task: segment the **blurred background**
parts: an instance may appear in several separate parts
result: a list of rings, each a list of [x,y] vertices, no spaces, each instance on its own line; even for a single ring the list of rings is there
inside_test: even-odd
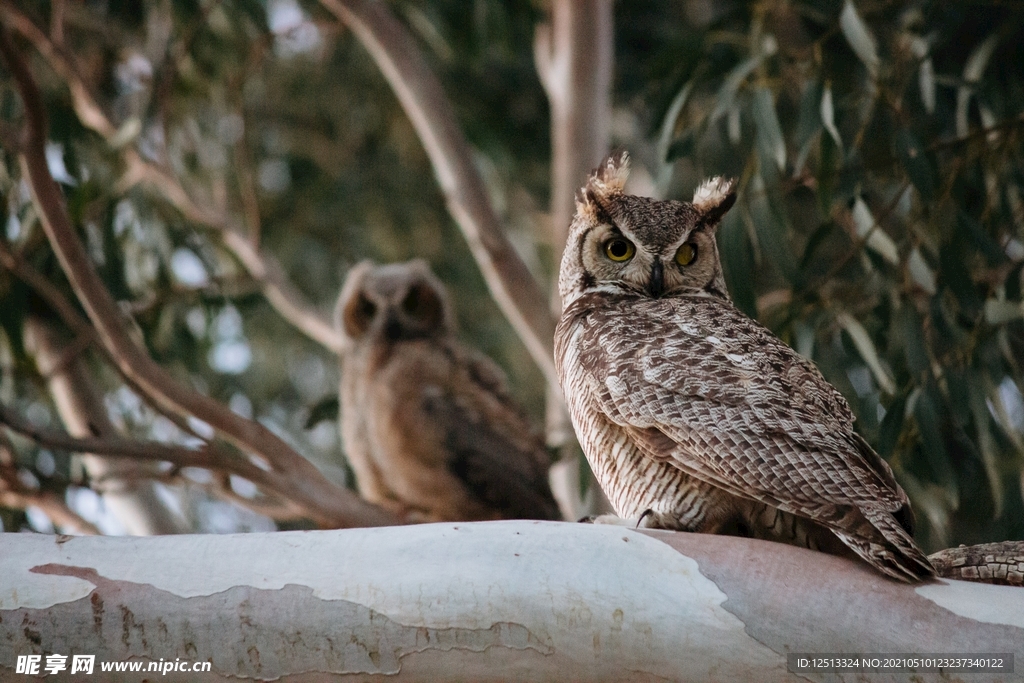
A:
[[[1003,2],[633,1],[602,5],[610,21],[610,101],[578,115],[605,119],[606,149],[628,149],[633,157],[632,193],[687,200],[704,176],[738,177],[740,199],[718,234],[728,284],[735,303],[813,361],[854,407],[858,429],[891,465],[917,510],[920,542],[927,549],[1024,537],[1024,5]],[[534,422],[572,464],[574,448],[559,444],[543,374],[491,295],[443,193],[420,137],[369,51],[329,2],[286,0],[2,0],[0,19],[41,89],[49,122],[46,158],[93,265],[153,358],[181,383],[266,426],[339,486],[352,486],[337,432],[337,360],[331,348],[289,322],[229,234],[241,235],[297,296],[326,320],[349,267],[367,257],[382,262],[424,257],[453,294],[463,338],[497,360]],[[553,218],[554,116],[538,70],[541,40],[560,3],[495,0],[398,0],[379,4],[406,30],[446,94],[504,234],[548,297],[565,228]],[[0,195],[6,212],[0,236],[0,402],[38,427],[71,431],[51,369],[76,371],[117,436],[195,446],[210,436],[206,424],[162,415],[98,353],[85,316],[44,233],[17,156],[25,112],[8,65],[0,67]],[[141,528],[107,502],[102,464],[8,433],[0,442],[0,520],[5,530],[124,533]],[[166,507],[148,531],[226,532],[312,526],[310,521],[260,509],[254,484],[242,477],[166,463],[106,476],[124,488],[148,486],[148,506]],[[139,162],[165,174],[147,182]],[[580,495],[591,483],[581,464]],[[99,108],[100,124],[83,101]]]

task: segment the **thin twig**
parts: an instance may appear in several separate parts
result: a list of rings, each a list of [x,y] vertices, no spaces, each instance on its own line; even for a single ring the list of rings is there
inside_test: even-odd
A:
[[[934,151],[972,142],[979,139],[986,138],[992,133],[1010,130],[1020,126],[1024,126],[1024,113],[1012,118],[1007,119],[988,127],[979,129],[964,136],[945,140],[939,140],[930,144],[927,148],[928,151]]]
[[[72,530],[82,534],[99,535],[100,530],[71,509],[66,502],[54,492],[31,488],[21,480],[14,456],[14,449],[6,434],[0,430],[0,506],[23,510],[31,506],[41,509],[55,525],[65,530]]]
[[[232,472],[258,483],[265,481],[266,471],[245,460],[208,445],[200,450],[162,443],[134,441],[120,437],[74,437],[62,432],[34,425],[7,406],[0,404],[0,424],[43,447],[84,454],[92,453],[104,456],[170,462],[182,467],[193,467]]]
[[[18,253],[10,249],[4,241],[0,240],[0,264],[32,288],[60,317],[79,336],[95,337],[95,331],[92,326],[54,284],[31,265]]]
[[[116,363],[103,345],[96,343],[98,339],[96,332],[89,321],[79,314],[77,308],[51,283],[19,254],[8,249],[4,243],[0,240],[0,264],[9,270],[16,276],[35,290],[60,317],[67,327],[76,333],[79,340],[89,339],[98,350],[116,367]],[[155,409],[184,432],[201,439],[202,437],[189,425],[188,421],[177,414],[158,405],[153,405]],[[127,385],[140,396],[145,395],[141,388],[128,377],[122,376]]]
[[[861,252],[874,232],[881,229],[881,224],[894,211],[910,184],[909,180],[905,181],[892,200],[887,204],[866,233],[855,240],[850,249],[832,265],[825,274],[817,278],[810,284],[802,288],[801,294],[805,294],[818,291],[842,270],[851,259]]]

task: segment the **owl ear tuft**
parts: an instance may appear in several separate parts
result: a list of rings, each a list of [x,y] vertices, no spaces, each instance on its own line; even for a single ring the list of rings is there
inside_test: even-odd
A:
[[[627,152],[623,151],[617,154],[612,154],[596,169],[592,172],[585,187],[581,194],[584,201],[590,200],[591,196],[599,200],[613,195],[622,193],[630,168],[630,160]]]
[[[700,213],[705,224],[713,225],[718,223],[725,214],[734,204],[736,200],[735,180],[716,176],[701,183],[695,191],[692,203],[695,209]]]

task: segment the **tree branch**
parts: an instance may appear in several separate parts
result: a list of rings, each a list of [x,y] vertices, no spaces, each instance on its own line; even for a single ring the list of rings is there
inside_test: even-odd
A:
[[[20,479],[14,456],[14,450],[6,435],[0,430],[0,506],[23,510],[30,506],[36,507],[43,511],[55,526],[67,530],[71,530],[82,534],[97,535],[101,532],[96,527],[69,508],[65,502],[53,492],[30,488]]]
[[[95,330],[55,285],[51,282],[30,264],[19,254],[11,250],[5,242],[0,239],[0,265],[8,270],[30,287],[57,313],[67,326],[73,330],[77,335],[91,338],[95,337]]]
[[[25,15],[17,10],[10,0],[0,0],[0,16],[5,24],[27,38],[44,57],[61,78],[66,82],[71,92],[73,108],[84,125],[108,139],[114,138],[117,134],[117,129],[108,118],[93,96],[85,82],[75,67],[73,60],[69,59],[63,48],[56,45]]]
[[[1024,590],[943,580],[915,586],[885,579],[856,561],[760,540],[671,532],[646,532],[600,525],[516,521],[425,525],[390,529],[171,536],[149,539],[105,537],[55,540],[36,534],[9,534],[3,558],[5,596],[0,608],[0,640],[11,653],[68,652],[68,643],[102,661],[210,663],[209,673],[168,677],[174,680],[282,680],[305,683],[348,680],[517,682],[570,680],[579,682],[752,681],[776,683],[800,681],[1017,680],[1005,655],[1003,673],[968,676],[906,671],[840,674],[794,671],[793,655],[801,653],[977,653],[980,659],[1021,651]]]
[[[143,159],[135,151],[126,151],[125,158],[128,168],[116,187],[121,193],[136,184],[143,184],[160,194],[190,221],[218,232],[224,245],[239,261],[249,274],[261,286],[261,291],[278,314],[307,336],[335,353],[340,353],[343,340],[328,316],[309,303],[297,288],[291,284],[279,262],[270,254],[260,249],[255,241],[247,237],[231,217],[219,211],[197,204],[173,175]]]
[[[4,473],[0,473],[0,505],[14,509],[23,510],[31,506],[38,508],[44,513],[57,528],[87,535],[101,535],[100,530],[94,525],[69,508],[61,498],[51,491],[36,491],[23,488],[16,490],[5,488],[10,482]]]
[[[116,436],[104,437],[91,436],[74,437],[62,432],[34,425],[7,406],[0,404],[0,424],[43,447],[83,454],[93,453],[104,456],[152,461],[166,461],[181,467],[195,467],[237,474],[259,484],[271,483],[265,470],[242,458],[234,456],[209,444],[198,450],[163,443],[135,441]]]
[[[29,316],[24,323],[24,337],[26,349],[35,359],[41,375],[45,378],[52,398],[69,434],[80,437],[89,436],[113,438],[118,436],[89,375],[77,354],[68,359],[54,326],[35,316]],[[134,460],[114,460],[91,454],[83,454],[83,462],[95,489],[131,535],[154,535],[187,532],[181,519],[172,513],[160,498],[150,478],[160,474],[153,463],[145,463]]]
[[[479,173],[473,163],[470,148],[460,129],[453,109],[436,76],[429,67],[411,35],[383,3],[372,0],[321,0],[321,4],[349,27],[370,54],[391,86],[420,139],[430,160],[451,214],[462,231],[492,296],[523,342],[550,385],[558,386],[553,361],[554,322],[538,284],[504,235]]]
[[[135,344],[120,317],[121,313],[97,274],[73,228],[59,187],[50,175],[45,155],[46,118],[38,87],[4,29],[0,34],[0,49],[21,95],[26,114],[26,123],[21,160],[24,175],[28,182],[46,234],[72,286],[96,329],[101,342],[121,372],[159,406],[183,416],[191,415],[207,423],[241,449],[255,454],[281,494],[299,504],[317,522],[329,526],[377,525],[395,523],[393,516],[327,481],[311,463],[291,449],[285,442],[259,423],[243,418],[212,399],[181,386],[142,349]]]

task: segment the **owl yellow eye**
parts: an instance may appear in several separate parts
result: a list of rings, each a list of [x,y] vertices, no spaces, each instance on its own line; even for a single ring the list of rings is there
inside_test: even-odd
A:
[[[675,258],[676,263],[682,266],[687,266],[694,262],[697,255],[697,248],[695,244],[689,243],[684,243],[677,251]]]
[[[623,262],[628,260],[634,256],[635,252],[635,248],[633,244],[624,238],[616,237],[605,243],[604,247],[604,251],[608,258],[617,262]]]

